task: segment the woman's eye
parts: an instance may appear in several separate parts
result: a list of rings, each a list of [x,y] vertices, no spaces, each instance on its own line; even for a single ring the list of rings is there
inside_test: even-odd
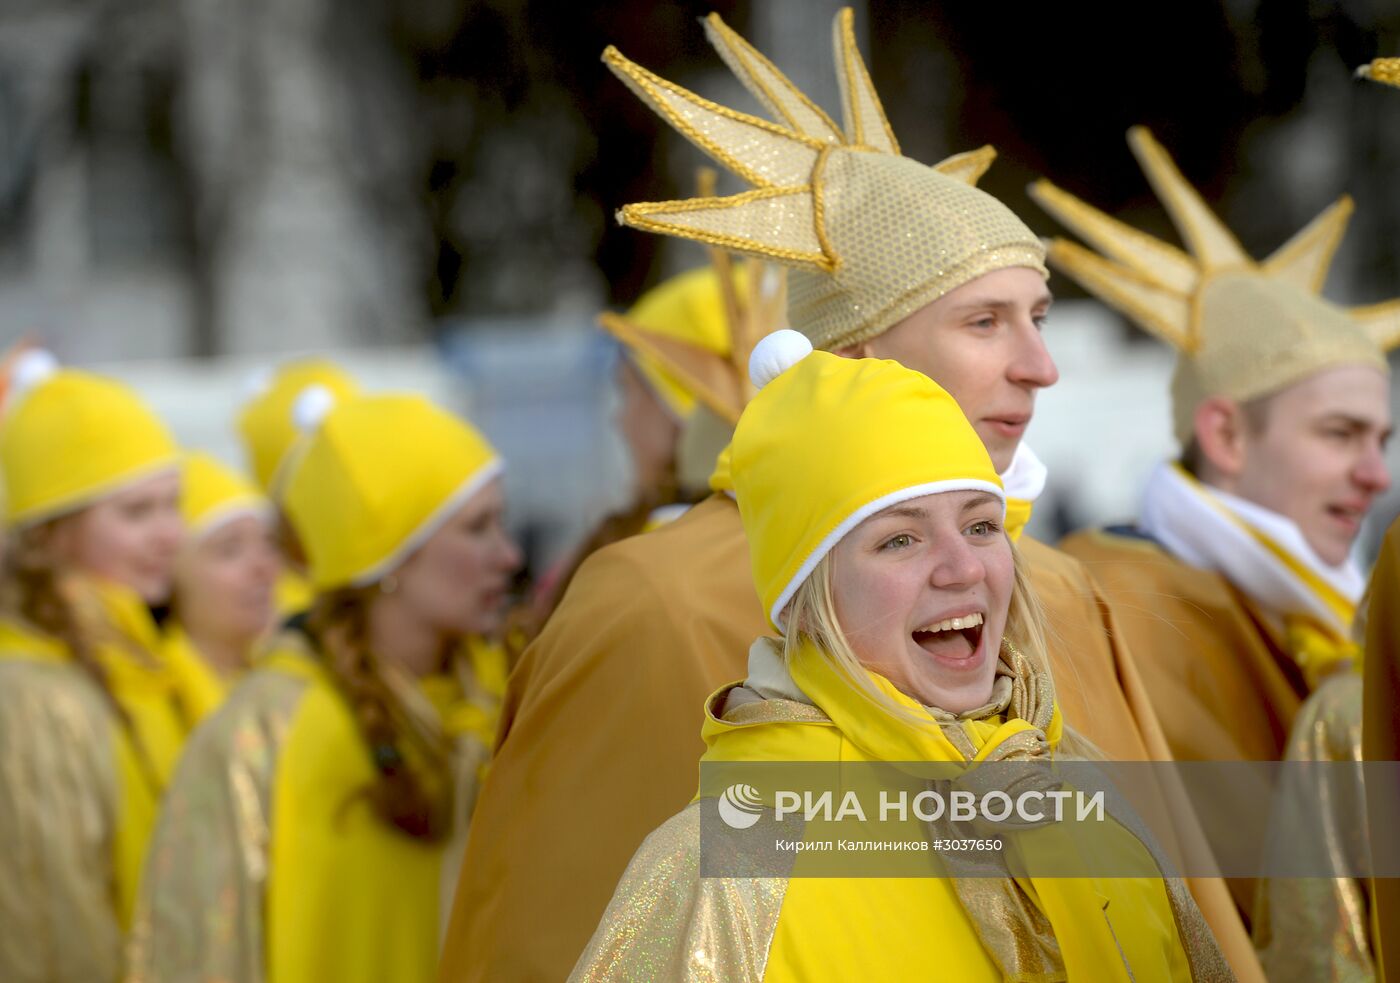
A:
[[[882,549],[904,549],[913,544],[913,537],[907,534],[900,534],[888,540],[882,545]]]
[[[996,323],[995,317],[989,316],[975,320],[972,326],[989,329],[995,327]]]
[[[987,520],[974,523],[970,526],[968,531],[972,536],[979,537],[989,536],[998,531],[998,525],[994,522]]]

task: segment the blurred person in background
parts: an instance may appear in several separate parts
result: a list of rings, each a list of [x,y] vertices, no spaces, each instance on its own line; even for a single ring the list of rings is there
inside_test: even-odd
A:
[[[672,521],[708,494],[708,479],[750,392],[745,375],[748,355],[757,339],[779,326],[782,317],[781,274],[756,260],[737,264],[719,250],[711,250],[711,265],[673,277],[646,293],[626,315],[601,313],[598,323],[621,343],[616,375],[620,398],[616,420],[633,462],[634,482],[631,504],[600,522],[559,573],[540,585],[535,617],[537,626],[547,620],[581,564],[603,546]],[[701,185],[713,187],[713,172]]]
[[[644,70],[610,48],[603,57],[613,71],[666,120],[755,189],[736,196],[629,205],[620,214],[625,225],[692,239],[787,267],[787,322],[823,349],[854,357],[891,358],[934,379],[954,396],[982,438],[1007,490],[1007,533],[1018,544],[1053,629],[1050,656],[1064,718],[1115,760],[1165,759],[1170,756],[1104,600],[1078,562],[1022,535],[1046,471],[1022,441],[1038,391],[1059,378],[1040,331],[1051,302],[1041,241],[1000,202],[973,186],[995,156],[989,147],[929,167],[901,155],[858,50],[849,8],[835,21],[835,59],[844,97],[845,127],[835,124],[756,50],[711,14],[705,28],[725,61],[780,125],[722,108]],[[574,965],[629,860],[645,836],[692,798],[705,696],[745,675],[747,650],[767,621],[752,592],[748,550],[724,454],[710,482],[716,493],[664,528],[599,551],[581,568],[567,596],[510,678],[496,758],[483,790],[444,956],[441,980],[558,980]],[[1204,879],[1191,885],[1238,973],[1256,980],[1258,965],[1222,883]],[[599,713],[625,693],[619,712]],[[1183,815],[1180,830],[1199,830]]]
[[[1299,716],[1305,699],[1333,679],[1358,687],[1349,670],[1359,665],[1353,626],[1366,578],[1351,553],[1363,519],[1391,481],[1382,455],[1392,429],[1387,350],[1400,340],[1400,307],[1392,304],[1346,311],[1318,296],[1353,206],[1344,197],[1262,263],[1250,259],[1145,128],[1129,132],[1129,143],[1190,249],[1190,255],[1128,228],[1043,180],[1031,188],[1038,202],[1102,253],[1058,239],[1050,250],[1051,263],[1179,352],[1172,388],[1174,431],[1183,451],[1150,475],[1137,524],[1075,533],[1061,545],[1087,564],[1121,611],[1120,621],[1177,758],[1185,760],[1292,760],[1315,757],[1328,742],[1317,725],[1338,693]],[[1354,882],[1271,881],[1257,906],[1254,881],[1232,880],[1238,902],[1252,924],[1270,980],[1332,978],[1331,962],[1369,965],[1365,904]]]
[[[140,868],[161,796],[198,710],[198,700],[169,669],[152,607],[167,602],[182,534],[178,448],[167,429],[134,392],[111,379],[57,366],[46,351],[28,352],[15,367],[0,426],[0,467],[3,471],[8,541],[0,593],[0,912],[0,977],[9,983],[114,981],[121,977],[124,934],[131,920]]]
[[[274,589],[283,564],[275,540],[275,513],[268,499],[247,478],[205,453],[186,454],[182,469],[182,509],[187,534],[176,563],[171,610],[165,626],[171,670],[187,678],[182,690],[198,697],[194,712],[199,720],[213,711],[239,677],[251,666],[255,648],[273,627],[276,615]]]
[[[470,647],[463,640],[497,631],[521,553],[505,534],[501,458],[471,426],[418,396],[386,394],[336,400],[326,389],[312,389],[296,402],[307,440],[280,487],[282,506],[305,550],[313,600],[193,736],[167,797],[146,867],[131,948],[132,976],[145,981],[226,980],[418,981],[434,978],[442,917],[448,909],[481,770],[490,755],[505,669],[497,650]]]
[[[280,491],[300,437],[294,418],[293,407],[299,396],[311,386],[319,386],[337,399],[344,400],[360,393],[359,383],[337,364],[321,358],[306,358],[286,362],[255,377],[249,386],[251,393],[240,410],[236,423],[252,476],[265,495],[275,504],[280,505]],[[278,508],[278,533],[284,565],[277,584],[277,610],[280,617],[288,617],[305,611],[312,595],[304,576],[305,559],[295,533]]]

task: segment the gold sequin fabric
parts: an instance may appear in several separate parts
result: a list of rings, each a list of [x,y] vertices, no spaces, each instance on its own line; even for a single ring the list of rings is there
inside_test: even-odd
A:
[[[953,157],[931,167],[901,155],[854,39],[851,10],[840,11],[833,26],[835,62],[842,93],[845,126],[839,128],[771,63],[713,15],[706,21],[710,39],[739,79],[780,123],[738,112],[705,99],[638,66],[610,47],[603,60],[655,112],[702,150],[753,187],[738,195],[627,205],[619,214],[622,223],[766,259],[789,267],[788,323],[808,336],[816,347],[834,349],[872,338],[958,286],[998,269],[1023,265],[1046,275],[1043,244],[1007,207],[973,186],[995,155],[989,148]]]
[[[216,715],[197,730],[187,745],[154,834],[129,946],[129,983],[186,980],[213,980],[243,983],[260,983],[264,978],[264,900],[269,861],[271,801],[278,752],[308,683],[280,672],[262,670],[247,677]]]
[[[119,979],[121,971],[121,934],[113,897],[111,840],[118,813],[119,782],[113,748],[114,715],[89,679],[73,666],[0,659],[0,978],[9,983],[84,983]]]
[[[1206,395],[1224,395],[1241,402],[1267,394],[1329,366],[1362,363],[1388,372],[1384,351],[1400,343],[1400,301],[1344,310],[1318,296],[1354,208],[1350,198],[1343,196],[1265,260],[1255,262],[1182,175],[1168,154],[1143,126],[1130,130],[1128,143],[1187,246],[1189,253],[1119,222],[1045,180],[1034,183],[1029,193],[1043,208],[1094,248],[1055,238],[1048,253],[1051,264],[1179,353],[1172,391],[1175,436],[1185,444],[1194,436],[1194,409]]]
[[[701,878],[700,873],[700,805],[697,801],[649,835],[629,865],[595,934],[578,961],[569,980],[584,983],[631,981],[685,980],[701,983],[757,983],[762,980],[787,885],[786,878]]]
[[[1260,883],[1254,910],[1254,938],[1270,983],[1346,983],[1375,980],[1374,957],[1370,941],[1370,900],[1365,882],[1342,876],[1331,878],[1273,878]],[[1304,836],[1315,846],[1320,844],[1339,872],[1364,865],[1364,831],[1358,830],[1355,818],[1363,813],[1359,771],[1349,773],[1351,781],[1343,780],[1341,770],[1321,769],[1285,774],[1273,814],[1290,817],[1296,825],[1305,816],[1303,829],[1290,828],[1291,835]],[[1362,680],[1358,674],[1344,673],[1332,676],[1305,703],[1297,715],[1284,760],[1288,762],[1361,762]],[[1287,849],[1287,837],[1281,837],[1278,848]]]

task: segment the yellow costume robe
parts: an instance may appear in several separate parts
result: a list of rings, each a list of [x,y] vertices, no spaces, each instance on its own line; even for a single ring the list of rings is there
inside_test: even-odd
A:
[[[658,531],[610,545],[587,560],[542,633],[526,650],[508,682],[498,749],[478,805],[444,951],[441,981],[556,981],[566,976],[596,926],[627,863],[647,835],[686,805],[693,795],[705,698],[723,684],[745,677],[749,643],[769,630],[751,579],[747,546],[737,507],[727,495],[716,494]],[[1142,685],[1120,643],[1110,610],[1077,561],[1024,537],[1018,544],[1051,625],[1051,660],[1059,702],[1067,721],[1113,759],[1165,759],[1166,746]],[[1242,979],[1254,955],[1222,885],[1216,880],[1200,887],[1197,897]]]
[[[219,980],[228,983],[290,983],[325,979],[339,983],[430,980],[435,972],[441,923],[444,856],[451,853],[451,842],[428,843],[399,832],[378,816],[363,791],[375,782],[374,765],[348,703],[299,633],[288,632],[237,686],[220,709],[194,735],[169,790],[151,846],[132,934],[131,981]],[[458,835],[462,835],[494,731],[503,672],[499,648],[471,647],[473,693],[467,694],[457,676],[442,675],[420,679],[420,688],[454,744]]]
[[[1176,760],[1279,760],[1307,690],[1303,676],[1263,617],[1246,597],[1219,574],[1181,562],[1149,538],[1125,530],[1085,530],[1063,539],[1059,548],[1083,562],[1111,604]]]
[[[190,701],[162,658],[159,631],[148,609],[135,594],[113,585],[91,585],[84,590],[79,614],[98,640],[97,652],[125,721],[60,641],[14,618],[0,619],[0,870],[0,978],[9,983],[100,983],[121,978],[123,936],[132,918],[141,865],[164,786],[174,767],[191,720],[186,709]]]
[[[1070,878],[825,877],[701,878],[700,871],[699,802],[694,803],[651,835],[637,853],[571,979],[580,981],[712,979],[765,981],[929,978],[974,982],[1003,980],[1200,981],[1234,979],[1182,883],[1160,879],[1151,853],[1120,824],[1110,823],[1095,840],[1144,877]],[[903,721],[874,706],[810,645],[797,654],[784,689],[792,695],[763,697],[746,687],[726,687],[706,703],[704,761],[826,762],[1031,760],[1055,752],[1062,731],[1051,684],[1021,656],[1004,657],[991,704],[957,717],[922,708],[874,673],[870,679],[919,722]],[[1051,823],[1012,849],[1044,836],[1050,849],[1058,833]],[[772,644],[767,659],[782,667],[780,648]]]

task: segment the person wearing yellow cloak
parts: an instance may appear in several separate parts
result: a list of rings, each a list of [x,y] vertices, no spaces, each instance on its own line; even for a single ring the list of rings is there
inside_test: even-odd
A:
[[[57,366],[50,354],[37,350],[25,353],[16,366],[0,425],[0,452],[8,537],[0,600],[0,917],[0,978],[10,983],[113,983],[121,977],[123,935],[130,921],[140,867],[160,797],[194,715],[163,657],[160,632],[148,606],[166,601],[182,533],[178,450],[169,432],[136,394],[114,380]]]
[[[358,382],[335,363],[320,358],[306,358],[287,362],[252,380],[251,393],[238,414],[237,427],[254,480],[273,503],[280,506],[283,483],[301,435],[294,422],[293,408],[299,396],[312,385],[322,387],[337,399],[343,400],[358,395],[360,388]],[[305,612],[313,595],[304,575],[304,556],[289,523],[282,516],[278,530],[285,565],[277,583],[277,608],[280,616],[288,617]]]
[[[286,476],[283,505],[306,549],[315,599],[308,614],[280,637],[193,737],[167,795],[144,875],[131,946],[131,980],[336,981],[429,980],[436,969],[441,912],[446,911],[477,783],[493,737],[505,666],[481,660],[489,650],[461,646],[464,636],[496,630],[520,554],[503,529],[502,461],[475,429],[418,396],[384,394],[335,403],[328,391],[313,389],[297,402],[304,423],[312,428],[302,455]]]
[[[195,717],[201,720],[218,706],[233,683],[250,667],[255,647],[274,625],[274,588],[281,566],[274,533],[274,510],[265,496],[243,476],[206,453],[186,454],[182,470],[182,509],[187,534],[176,564],[170,616],[166,623],[166,652],[172,671],[184,677],[183,691],[196,695]]]
[[[751,555],[752,577],[775,637],[760,637],[750,649],[747,681],[722,688],[706,702],[704,761],[919,762],[1049,761],[1069,745],[1047,664],[1037,601],[1005,529],[1005,492],[987,450],[950,395],[925,376],[889,360],[849,359],[813,350],[804,335],[780,330],[754,350],[754,383],[762,387],[740,420],[731,449],[733,482]],[[940,975],[961,981],[1021,979],[1196,981],[1233,978],[1183,884],[1156,876],[1102,878],[798,877],[701,877],[698,800],[646,839],[570,979],[581,981],[652,979],[836,980],[913,978],[936,952]],[[1095,834],[1137,857],[1142,871],[1156,870],[1147,849],[1120,826]]]
[[[834,19],[835,56],[846,122],[841,128],[715,14],[704,22],[712,44],[779,124],[724,108],[651,74],[609,48],[604,61],[669,123],[754,188],[731,197],[630,205],[620,213],[624,224],[691,239],[787,267],[787,321],[821,348],[846,355],[890,357],[933,378],[954,396],[986,444],[1010,498],[1008,524],[1054,627],[1050,656],[1065,717],[1114,759],[1166,759],[1166,743],[1098,589],[1076,561],[1020,535],[1046,472],[1021,441],[1038,391],[1058,378],[1039,331],[1050,302],[1040,240],[1002,204],[973,186],[995,155],[988,147],[930,167],[901,156],[855,42],[850,9]],[[647,834],[691,798],[704,696],[745,673],[744,652],[766,624],[747,577],[747,548],[724,455],[711,482],[716,494],[660,530],[605,548],[585,563],[554,615],[511,674],[496,757],[483,790],[444,953],[441,980],[558,980],[574,964],[631,855]],[[1192,884],[1238,972],[1249,975],[1253,952],[1222,883]],[[618,693],[630,694],[625,704],[600,718],[598,706],[615,706]]]

